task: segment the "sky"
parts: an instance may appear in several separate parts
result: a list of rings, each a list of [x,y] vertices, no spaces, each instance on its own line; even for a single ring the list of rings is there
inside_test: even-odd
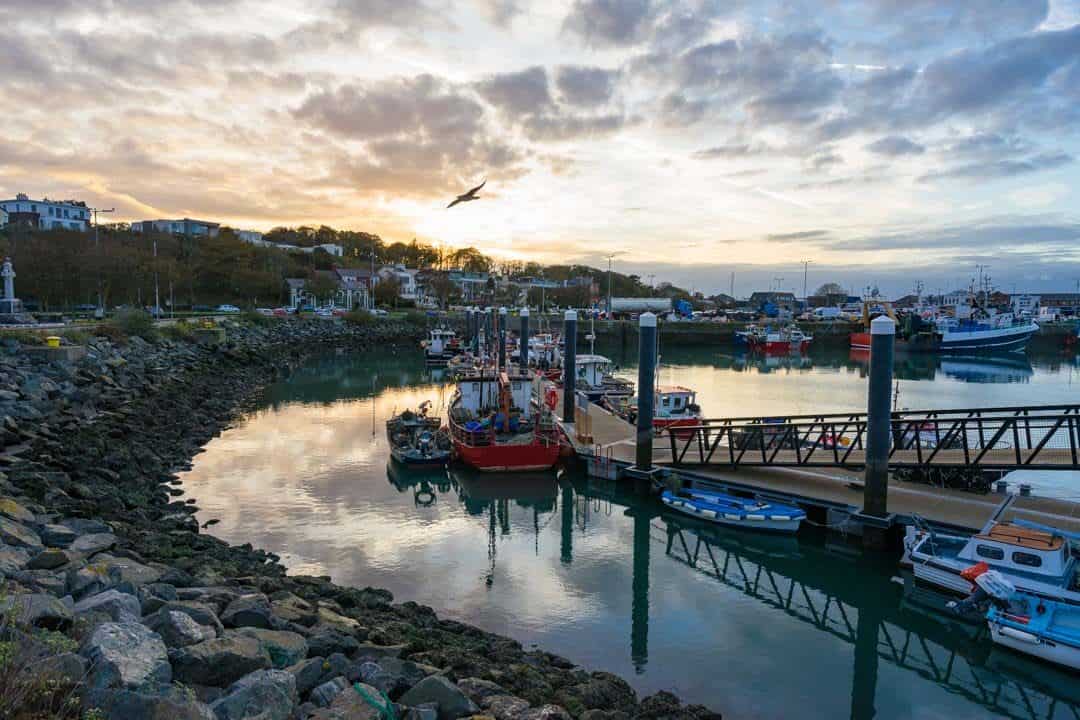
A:
[[[460,0],[3,0],[0,10],[6,40],[0,44],[0,196],[70,197],[115,210],[116,221],[191,216],[249,229],[308,224],[377,232],[387,241],[418,239],[451,247],[475,246],[496,257],[607,266],[709,293],[777,288],[797,292],[834,280],[858,293],[871,284],[890,294],[966,288],[980,266],[1003,291],[1080,290],[1080,0]],[[486,178],[481,200],[446,210],[447,201]]]

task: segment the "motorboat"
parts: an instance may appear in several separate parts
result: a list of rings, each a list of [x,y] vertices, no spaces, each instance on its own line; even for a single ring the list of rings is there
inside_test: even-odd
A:
[[[386,431],[392,457],[407,466],[432,465],[445,465],[451,458],[451,445],[447,432],[441,429],[441,418],[427,416],[431,401],[425,401],[417,411],[407,410],[393,416],[386,423]]]
[[[796,326],[790,325],[779,329],[768,328],[756,331],[748,336],[747,341],[751,350],[768,354],[803,353],[807,351],[812,340],[812,336],[804,333]]]
[[[590,402],[598,402],[605,397],[616,398],[633,396],[634,392],[633,383],[614,376],[612,372],[614,365],[610,359],[604,356],[596,354],[584,354],[576,357],[576,371],[575,390],[584,393]]]
[[[795,533],[806,516],[802,508],[771,502],[744,498],[720,492],[695,489],[684,489],[676,492],[665,490],[661,495],[661,502],[674,510],[693,517],[718,524],[753,530],[783,533]]]
[[[425,363],[430,366],[445,366],[451,358],[460,353],[462,349],[456,335],[455,331],[447,328],[432,328],[427,339],[421,342],[424,353]]]
[[[1070,539],[1080,539],[1057,529],[1017,519],[1010,522],[991,520],[981,532],[970,537],[937,533],[927,528],[909,528],[905,543],[916,580],[959,594],[968,595],[972,584],[960,574],[980,562],[999,572],[1021,592],[1048,600],[1080,605],[1080,587],[1078,583],[1078,562],[1071,550]]]
[[[1017,591],[1009,600],[1007,608],[991,604],[986,617],[993,642],[1021,653],[1076,670],[1080,670],[1080,606],[1050,600]]]

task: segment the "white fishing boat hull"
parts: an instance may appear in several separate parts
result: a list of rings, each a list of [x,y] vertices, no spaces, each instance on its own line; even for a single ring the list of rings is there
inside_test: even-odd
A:
[[[671,501],[665,498],[663,502],[674,510],[691,517],[718,524],[746,529],[773,532],[794,533],[798,530],[801,523],[801,518],[792,518],[785,516],[776,516],[749,514],[744,517],[734,514],[729,514],[708,509],[698,508],[691,504],[677,500]]]
[[[1080,648],[1056,642],[991,620],[988,622],[993,642],[1000,645],[1031,656],[1076,670],[1080,670]]]

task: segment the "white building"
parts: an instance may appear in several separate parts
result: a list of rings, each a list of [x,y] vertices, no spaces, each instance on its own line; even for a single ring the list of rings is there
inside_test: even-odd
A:
[[[1013,313],[1019,314],[1025,313],[1030,316],[1036,315],[1040,304],[1040,295],[1026,294],[1017,294],[1011,296],[1011,302]]]
[[[70,200],[54,201],[48,199],[32,200],[25,194],[20,193],[12,200],[0,200],[0,206],[7,215],[7,222],[14,224],[23,224],[46,230],[61,229],[84,231],[89,229],[91,220],[90,211],[84,202]]]
[[[313,254],[316,249],[320,249],[335,257],[343,257],[345,248],[341,245],[329,243],[308,247],[285,243],[276,243],[265,240],[262,233],[256,231],[236,230],[237,237],[243,241],[260,247],[273,248],[287,252]]]
[[[235,232],[237,237],[241,240],[250,244],[259,245],[265,244],[263,240],[263,233],[251,230],[236,230]]]
[[[189,237],[216,237],[221,224],[213,222],[184,218],[172,220],[165,219],[138,221],[131,223],[131,231],[136,232],[150,232],[154,231]]]
[[[8,223],[8,214],[6,210],[0,207],[0,228],[5,227]]]
[[[415,302],[419,299],[417,276],[419,270],[415,269],[409,269],[401,264],[383,266],[378,270],[378,279],[388,279],[392,278],[397,280],[399,287],[398,297]]]

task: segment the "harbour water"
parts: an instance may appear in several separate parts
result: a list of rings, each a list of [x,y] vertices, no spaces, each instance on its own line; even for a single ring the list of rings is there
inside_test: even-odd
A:
[[[220,519],[210,531],[233,543],[249,542],[280,555],[293,573],[327,574],[340,584],[386,587],[400,600],[418,600],[438,612],[558,653],[582,665],[622,674],[642,695],[664,689],[720,710],[727,717],[965,718],[970,717],[1074,718],[1080,715],[1080,686],[1075,677],[992,647],[983,629],[955,622],[927,607],[940,600],[896,581],[896,566],[864,557],[841,537],[802,533],[796,539],[762,536],[703,527],[667,514],[652,500],[639,498],[570,470],[530,476],[481,476],[460,470],[418,474],[389,465],[383,422],[394,412],[428,399],[444,411],[452,388],[409,354],[320,357],[267,391],[263,405],[207,445],[183,478],[186,494],[199,500],[199,520]],[[865,405],[865,362],[844,354],[814,353],[807,360],[757,361],[707,350],[664,349],[661,382],[694,387],[707,416],[858,410]],[[995,361],[926,359],[898,365],[899,407],[999,406],[1065,402],[1080,395],[1080,371],[1071,358],[1054,355]],[[633,355],[599,347],[633,377]],[[1041,489],[1060,496],[1074,492],[1065,481]]]

